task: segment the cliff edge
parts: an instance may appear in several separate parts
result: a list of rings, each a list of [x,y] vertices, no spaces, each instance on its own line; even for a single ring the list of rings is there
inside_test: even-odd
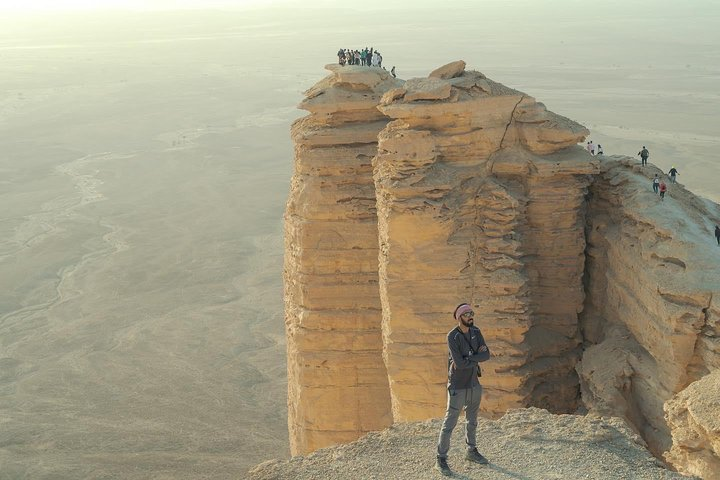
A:
[[[457,61],[435,70],[428,77],[399,81],[380,68],[327,66],[332,73],[309,90],[300,106],[311,113],[292,125],[296,164],[285,219],[285,297],[288,343],[289,423],[291,450],[294,455],[349,441],[393,424],[442,417],[445,406],[446,333],[455,325],[450,314],[458,302],[470,302],[493,355],[483,366],[483,415],[494,419],[515,408],[540,407],[554,413],[590,412],[623,418],[657,456],[671,461],[676,468],[710,477],[720,455],[716,424],[698,422],[698,414],[720,417],[720,400],[700,410],[692,407],[698,396],[682,393],[720,368],[720,252],[711,232],[720,221],[720,207],[672,183],[664,202],[651,190],[651,178],[660,170],[627,157],[595,157],[579,146],[589,132],[583,126],[552,112],[529,95],[499,84]]]
[[[454,478],[493,480],[524,479],[618,479],[655,480],[688,479],[688,477],[669,471],[645,449],[644,442],[619,419],[605,419],[572,415],[555,415],[543,410],[532,408],[511,411],[498,420],[479,419],[478,428],[478,439],[482,439],[480,449],[489,459],[490,465],[483,466],[467,463],[462,457],[462,429],[456,429],[452,442],[457,447],[450,452],[449,463],[455,474]],[[440,427],[439,419],[394,425],[386,431],[372,433],[353,443],[324,449],[286,461],[271,460],[256,467],[248,473],[249,480],[374,479],[420,480],[441,478],[440,474],[433,470],[435,445]]]

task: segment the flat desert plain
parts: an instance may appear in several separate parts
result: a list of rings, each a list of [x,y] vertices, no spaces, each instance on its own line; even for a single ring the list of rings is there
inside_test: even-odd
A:
[[[435,67],[459,59],[493,79],[537,97],[552,110],[586,124],[607,154],[635,154],[647,144],[652,162],[666,170],[675,164],[685,185],[712,200],[719,201],[718,123],[720,66],[717,12],[649,8],[650,1],[630,7],[614,1],[602,5],[565,1],[540,5],[536,2],[441,3],[425,1],[404,9],[371,2],[359,10],[322,6],[167,12],[111,12],[0,17],[0,436],[0,478],[236,479],[262,460],[288,456],[285,359],[282,289],[282,216],[292,170],[291,122],[303,114],[295,108],[304,90],[323,77],[339,48],[376,47],[402,79],[425,75]]]

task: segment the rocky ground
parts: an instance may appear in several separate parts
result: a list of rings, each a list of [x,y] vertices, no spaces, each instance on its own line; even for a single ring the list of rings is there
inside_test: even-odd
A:
[[[685,479],[689,478],[667,469],[645,449],[642,439],[636,435],[619,419],[569,415],[553,415],[542,409],[531,408],[511,411],[499,420],[480,419],[478,427],[479,450],[491,461],[488,466],[470,464],[463,459],[463,428],[459,425],[454,434],[449,463],[455,473],[454,478],[465,479],[514,479],[519,480],[546,479]],[[396,425],[382,432],[372,433],[353,443],[324,449],[286,461],[272,460],[257,466],[248,473],[250,480],[370,479],[410,479],[417,480],[442,478],[433,468],[435,444],[441,421],[435,418],[429,421]]]

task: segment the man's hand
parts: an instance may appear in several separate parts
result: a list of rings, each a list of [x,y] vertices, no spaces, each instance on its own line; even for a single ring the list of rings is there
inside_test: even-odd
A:
[[[482,345],[478,350],[478,352],[484,352],[488,350],[488,349],[486,345]]]

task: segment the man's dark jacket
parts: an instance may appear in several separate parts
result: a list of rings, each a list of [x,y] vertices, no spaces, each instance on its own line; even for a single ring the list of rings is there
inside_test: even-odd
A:
[[[459,327],[456,327],[448,333],[447,337],[448,347],[448,389],[450,390],[471,388],[479,385],[478,377],[480,372],[478,362],[484,362],[490,358],[490,354],[489,349],[482,352],[477,351],[483,346],[487,346],[479,329],[474,326],[470,326],[467,335],[461,331]]]

